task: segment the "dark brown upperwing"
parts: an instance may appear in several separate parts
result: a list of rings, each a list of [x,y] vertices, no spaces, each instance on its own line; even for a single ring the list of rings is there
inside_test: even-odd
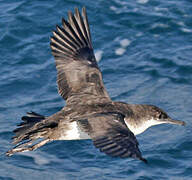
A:
[[[98,67],[94,54],[91,41],[91,37],[85,8],[82,8],[82,17],[77,8],[76,7],[74,15],[70,12],[68,14],[68,21],[62,18],[62,27],[56,26],[56,31],[53,32],[53,37],[51,37],[51,44],[52,53],[55,58],[56,66],[58,74],[57,76],[58,90],[60,94],[67,102],[67,104],[76,103],[82,102],[83,104],[89,100],[95,101],[99,101],[103,99],[108,102],[111,99],[105,89],[102,78],[102,75]]]
[[[86,119],[78,120],[77,122],[81,130],[89,134],[90,138],[91,137],[96,148],[99,148],[101,152],[103,152],[110,156],[123,158],[130,157],[144,161],[146,164],[147,160],[143,158],[139,149],[137,140],[133,133],[129,130],[124,121],[124,115],[121,114],[117,112],[110,112],[108,113],[100,113],[92,115]]]

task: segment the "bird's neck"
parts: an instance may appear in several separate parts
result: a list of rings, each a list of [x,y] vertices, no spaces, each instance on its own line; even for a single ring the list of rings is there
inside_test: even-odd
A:
[[[138,121],[139,120],[131,119],[125,119],[125,122],[128,127],[134,134],[135,135],[141,134],[142,133],[147,129],[152,126],[157,125],[162,123],[163,122],[159,122],[155,120],[152,118],[153,119],[143,120],[142,119]]]

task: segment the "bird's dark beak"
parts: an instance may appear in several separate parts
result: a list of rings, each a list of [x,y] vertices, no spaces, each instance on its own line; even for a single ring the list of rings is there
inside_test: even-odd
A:
[[[185,126],[186,123],[183,121],[178,120],[174,120],[170,118],[166,118],[168,119],[164,119],[163,122],[163,123],[174,124]]]

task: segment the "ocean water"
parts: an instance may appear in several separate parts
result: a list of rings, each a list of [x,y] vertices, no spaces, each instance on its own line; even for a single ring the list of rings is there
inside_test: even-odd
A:
[[[103,0],[94,1],[80,0],[57,0],[53,1],[23,0],[0,1],[0,125],[0,180],[29,180],[33,179],[62,180],[113,180],[126,179],[151,180],[164,179],[179,180],[192,179],[192,0],[114,0],[109,1]],[[105,85],[112,99],[116,101],[123,101],[129,103],[144,103],[157,105],[167,111],[171,117],[185,121],[187,125],[183,127],[172,125],[161,125],[150,128],[142,134],[137,136],[143,156],[148,159],[149,164],[130,159],[111,158],[95,149],[90,140],[76,141],[58,141],[50,143],[33,152],[21,153],[11,157],[6,157],[4,153],[12,147],[11,141],[12,131],[20,121],[20,117],[28,111],[33,111],[48,116],[60,110],[65,104],[64,100],[57,94],[56,71],[54,62],[49,45],[49,39],[56,24],[61,24],[61,18],[66,16],[68,10],[74,10],[74,7],[82,7],[86,6],[91,29],[93,44],[99,65],[103,75]]]

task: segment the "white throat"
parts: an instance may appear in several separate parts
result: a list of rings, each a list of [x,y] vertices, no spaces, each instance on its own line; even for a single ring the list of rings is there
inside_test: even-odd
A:
[[[144,122],[143,124],[139,125],[139,124],[135,126],[130,124],[129,124],[128,120],[127,122],[125,117],[125,122],[130,131],[134,133],[134,135],[137,135],[142,133],[147,129],[152,126],[164,123],[160,121],[157,121],[153,118],[149,120]]]

